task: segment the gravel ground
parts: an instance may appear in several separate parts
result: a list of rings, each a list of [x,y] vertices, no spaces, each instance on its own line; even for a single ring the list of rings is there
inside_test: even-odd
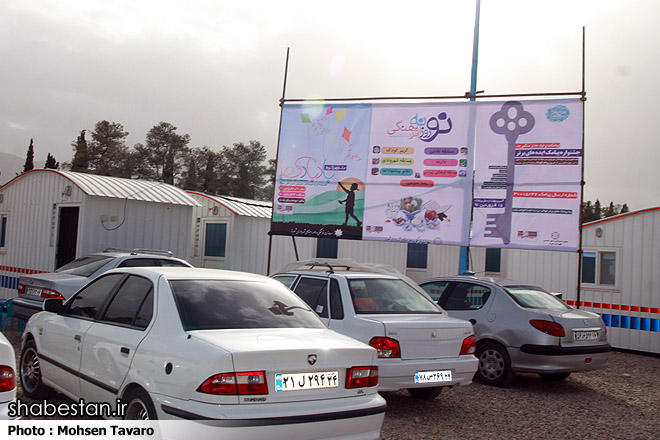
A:
[[[462,439],[530,439],[534,438],[553,439],[660,439],[660,358],[613,351],[608,369],[585,373],[575,373],[562,382],[547,382],[532,374],[519,374],[509,388],[488,387],[479,383],[445,390],[432,402],[414,400],[406,392],[382,393],[389,406],[381,432],[382,440]],[[15,330],[8,330],[4,333],[14,345],[18,359],[20,348],[20,333]],[[66,397],[58,395],[51,401],[65,401]],[[24,400],[19,384],[18,397]]]

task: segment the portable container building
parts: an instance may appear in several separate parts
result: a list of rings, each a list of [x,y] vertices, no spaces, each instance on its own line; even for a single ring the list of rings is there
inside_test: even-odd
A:
[[[75,258],[108,248],[129,249],[139,248],[169,250],[175,256],[185,259],[188,254],[193,207],[198,203],[183,191],[173,186],[161,183],[45,169],[23,173],[0,187],[0,298],[15,298],[19,275],[52,271]]]

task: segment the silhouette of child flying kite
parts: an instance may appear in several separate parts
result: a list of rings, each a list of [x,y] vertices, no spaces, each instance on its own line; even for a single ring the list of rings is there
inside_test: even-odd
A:
[[[357,223],[357,227],[361,227],[362,223],[354,214],[355,192],[358,191],[358,183],[352,183],[350,190],[344,187],[340,181],[339,183],[340,187],[347,193],[347,198],[343,200],[339,200],[340,205],[345,203],[345,208],[346,216],[344,226],[346,226],[349,219],[349,214]]]

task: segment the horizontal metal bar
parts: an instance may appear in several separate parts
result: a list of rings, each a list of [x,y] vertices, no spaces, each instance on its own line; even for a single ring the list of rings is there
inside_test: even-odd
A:
[[[394,101],[407,100],[448,100],[469,99],[473,98],[477,99],[492,98],[536,97],[553,96],[585,96],[587,92],[559,92],[539,93],[517,94],[499,94],[487,95],[483,94],[471,95],[469,92],[463,95],[449,96],[407,97],[403,96],[395,97],[372,97],[350,98],[284,98],[280,99],[280,105],[284,103],[299,102],[330,102],[343,101],[347,102],[364,101],[377,101],[390,100]]]

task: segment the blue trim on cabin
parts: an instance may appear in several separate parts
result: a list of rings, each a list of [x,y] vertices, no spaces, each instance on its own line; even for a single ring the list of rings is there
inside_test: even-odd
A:
[[[601,314],[604,324],[609,327],[654,332],[660,332],[660,319],[643,317],[634,317],[623,315]]]
[[[18,277],[12,277],[4,275],[0,276],[0,287],[3,288],[14,289],[18,289],[19,279]]]

